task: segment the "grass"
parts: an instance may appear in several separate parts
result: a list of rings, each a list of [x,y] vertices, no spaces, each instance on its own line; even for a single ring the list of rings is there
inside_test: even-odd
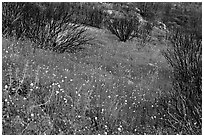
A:
[[[175,134],[172,130],[166,127],[162,120],[163,117],[157,102],[158,98],[166,94],[171,88],[171,71],[165,67],[167,64],[159,52],[165,48],[163,44],[152,45],[153,42],[139,50],[137,40],[124,43],[113,39],[111,34],[107,31],[96,29],[90,29],[91,34],[94,30],[94,35],[98,38],[92,46],[81,52],[74,54],[57,54],[47,51],[37,49],[34,53],[30,42],[23,41],[19,41],[7,39],[2,39],[3,53],[3,71],[2,76],[3,80],[2,84],[3,88],[2,94],[3,110],[3,116],[2,120],[3,126],[3,134]],[[9,48],[13,46],[16,48]]]

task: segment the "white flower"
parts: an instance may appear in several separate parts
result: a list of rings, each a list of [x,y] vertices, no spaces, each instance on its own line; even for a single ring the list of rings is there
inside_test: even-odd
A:
[[[19,60],[20,56],[19,54],[15,53],[14,53],[10,55],[10,58],[12,61]]]
[[[130,80],[128,80],[128,84],[131,85],[129,84],[133,84],[135,83]]]
[[[8,89],[8,85],[5,85],[5,89]]]

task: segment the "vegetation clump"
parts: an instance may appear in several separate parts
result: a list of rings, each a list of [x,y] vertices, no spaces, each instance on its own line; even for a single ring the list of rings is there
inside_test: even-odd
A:
[[[202,124],[202,74],[202,41],[195,38],[194,34],[189,34],[178,29],[174,31],[174,32],[170,39],[173,47],[163,54],[173,69],[174,78],[173,83],[173,87],[174,89],[170,97],[166,103],[166,108],[170,117],[169,120],[170,124],[174,129],[183,134],[201,134]]]

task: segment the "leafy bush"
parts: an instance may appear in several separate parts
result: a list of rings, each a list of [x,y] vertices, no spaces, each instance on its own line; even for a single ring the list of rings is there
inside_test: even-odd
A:
[[[169,119],[169,124],[174,130],[180,134],[201,134],[202,124],[202,45],[201,40],[196,39],[194,34],[190,34],[178,29],[173,32],[170,38],[173,47],[163,54],[173,69],[174,79],[173,84],[174,90],[171,94],[168,100],[166,100],[166,109],[168,113]]]

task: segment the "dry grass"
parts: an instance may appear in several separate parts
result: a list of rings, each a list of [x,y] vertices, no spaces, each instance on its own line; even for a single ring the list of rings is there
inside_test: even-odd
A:
[[[87,51],[75,54],[68,55],[64,54],[56,54],[42,50],[36,50],[34,53],[29,51],[24,55],[20,47],[24,47],[31,44],[28,43],[3,39],[3,101],[5,104],[5,110],[3,110],[4,119],[3,117],[4,134],[95,134],[161,134],[165,132],[160,133],[163,127],[155,128],[161,123],[158,123],[160,117],[158,111],[155,101],[158,97],[166,91],[170,90],[171,84],[170,71],[162,68],[162,64],[166,62],[160,62],[161,67],[147,64],[155,61],[149,62],[154,50],[148,51],[138,51],[134,54],[132,51],[133,46],[126,50],[128,52],[121,52],[124,48],[125,43],[116,42],[107,44],[106,46],[94,45],[91,48],[93,52]],[[16,81],[19,88],[26,92],[25,95],[17,92],[16,88],[11,81]],[[9,49],[12,44],[17,47],[18,53]],[[15,92],[10,95],[10,86],[14,86]],[[6,119],[13,120],[15,124],[6,121]],[[14,109],[15,113],[11,116],[12,111],[8,108]],[[17,124],[21,124],[20,129],[16,129]],[[10,56],[15,54],[19,57],[14,58]],[[153,128],[155,133],[149,133]],[[117,44],[118,48],[115,47],[111,44]],[[8,133],[6,128],[13,132]],[[106,40],[101,39],[101,43],[103,43]],[[34,122],[38,120],[38,124]]]

